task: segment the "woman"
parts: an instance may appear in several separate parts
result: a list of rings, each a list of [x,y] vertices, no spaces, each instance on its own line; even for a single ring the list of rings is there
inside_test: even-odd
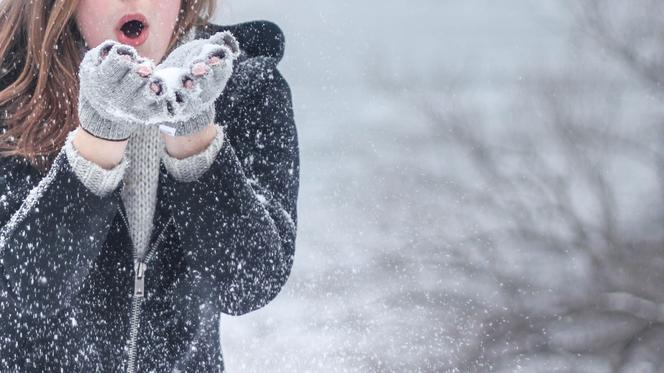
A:
[[[224,371],[218,331],[219,312],[238,316],[264,306],[278,294],[288,278],[293,260],[297,222],[296,207],[299,184],[299,153],[289,86],[275,67],[283,55],[284,37],[277,26],[264,20],[223,27],[206,22],[215,2],[198,0],[94,1],[3,0],[0,6],[0,122],[2,126],[0,172],[0,371]],[[99,71],[112,62],[127,70],[111,70],[115,80]],[[197,105],[206,94],[214,100],[211,106]],[[210,47],[217,51],[197,60],[190,56],[203,56]],[[126,114],[114,111],[117,107],[126,107]],[[103,41],[109,36],[118,43]]]

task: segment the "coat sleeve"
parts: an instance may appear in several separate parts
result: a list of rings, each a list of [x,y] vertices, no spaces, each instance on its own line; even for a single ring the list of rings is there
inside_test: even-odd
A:
[[[196,179],[190,182],[178,180],[163,167],[166,194],[174,216],[180,242],[196,288],[222,312],[232,315],[240,315],[263,307],[277,295],[289,277],[294,257],[297,223],[296,208],[299,183],[299,154],[297,136],[293,115],[290,87],[274,66],[254,94],[242,100],[225,97],[236,104],[217,109],[218,119],[223,125],[224,135],[221,148],[208,169]]]
[[[56,157],[47,173],[42,175],[23,159],[1,158],[0,163],[0,318],[4,329],[10,330],[12,322],[24,325],[41,325],[37,321],[49,318],[66,308],[77,293],[99,253],[118,208],[120,185],[111,193],[104,196],[98,196],[82,183],[72,168],[63,147]]]

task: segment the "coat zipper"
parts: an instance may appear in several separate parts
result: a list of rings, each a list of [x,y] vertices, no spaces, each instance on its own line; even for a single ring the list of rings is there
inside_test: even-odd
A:
[[[130,320],[130,331],[129,352],[127,368],[127,373],[134,373],[136,369],[135,365],[137,336],[140,320],[141,306],[144,300],[145,294],[145,273],[149,262],[163,238],[165,232],[174,216],[171,216],[169,220],[165,225],[155,242],[146,251],[143,258],[138,258],[135,247],[133,251],[135,275],[134,278],[134,293],[132,299],[132,312]],[[121,207],[120,212],[123,222],[129,231],[128,222]]]

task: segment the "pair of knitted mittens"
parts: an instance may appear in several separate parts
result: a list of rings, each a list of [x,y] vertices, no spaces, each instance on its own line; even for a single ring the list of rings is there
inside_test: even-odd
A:
[[[80,86],[78,112],[81,127],[95,136],[110,140],[126,140],[143,125],[156,125],[173,136],[184,136],[197,132],[214,121],[215,113],[215,101],[222,93],[233,70],[233,63],[240,53],[238,42],[231,33],[225,31],[217,33],[209,38],[190,41],[178,47],[157,67],[151,60],[141,57],[134,48],[109,40],[86,52],[79,69]]]

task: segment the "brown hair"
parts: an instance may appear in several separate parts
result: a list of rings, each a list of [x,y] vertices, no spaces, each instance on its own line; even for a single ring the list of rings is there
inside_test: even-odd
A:
[[[0,135],[0,157],[13,156],[23,157],[42,173],[50,167],[54,157],[64,144],[67,134],[78,126],[77,104],[78,100],[78,68],[81,60],[80,49],[83,39],[76,25],[74,16],[79,0],[0,0],[0,124],[2,128]],[[180,13],[168,51],[172,50],[179,39],[193,27],[206,24],[214,12],[216,0],[182,0]]]

